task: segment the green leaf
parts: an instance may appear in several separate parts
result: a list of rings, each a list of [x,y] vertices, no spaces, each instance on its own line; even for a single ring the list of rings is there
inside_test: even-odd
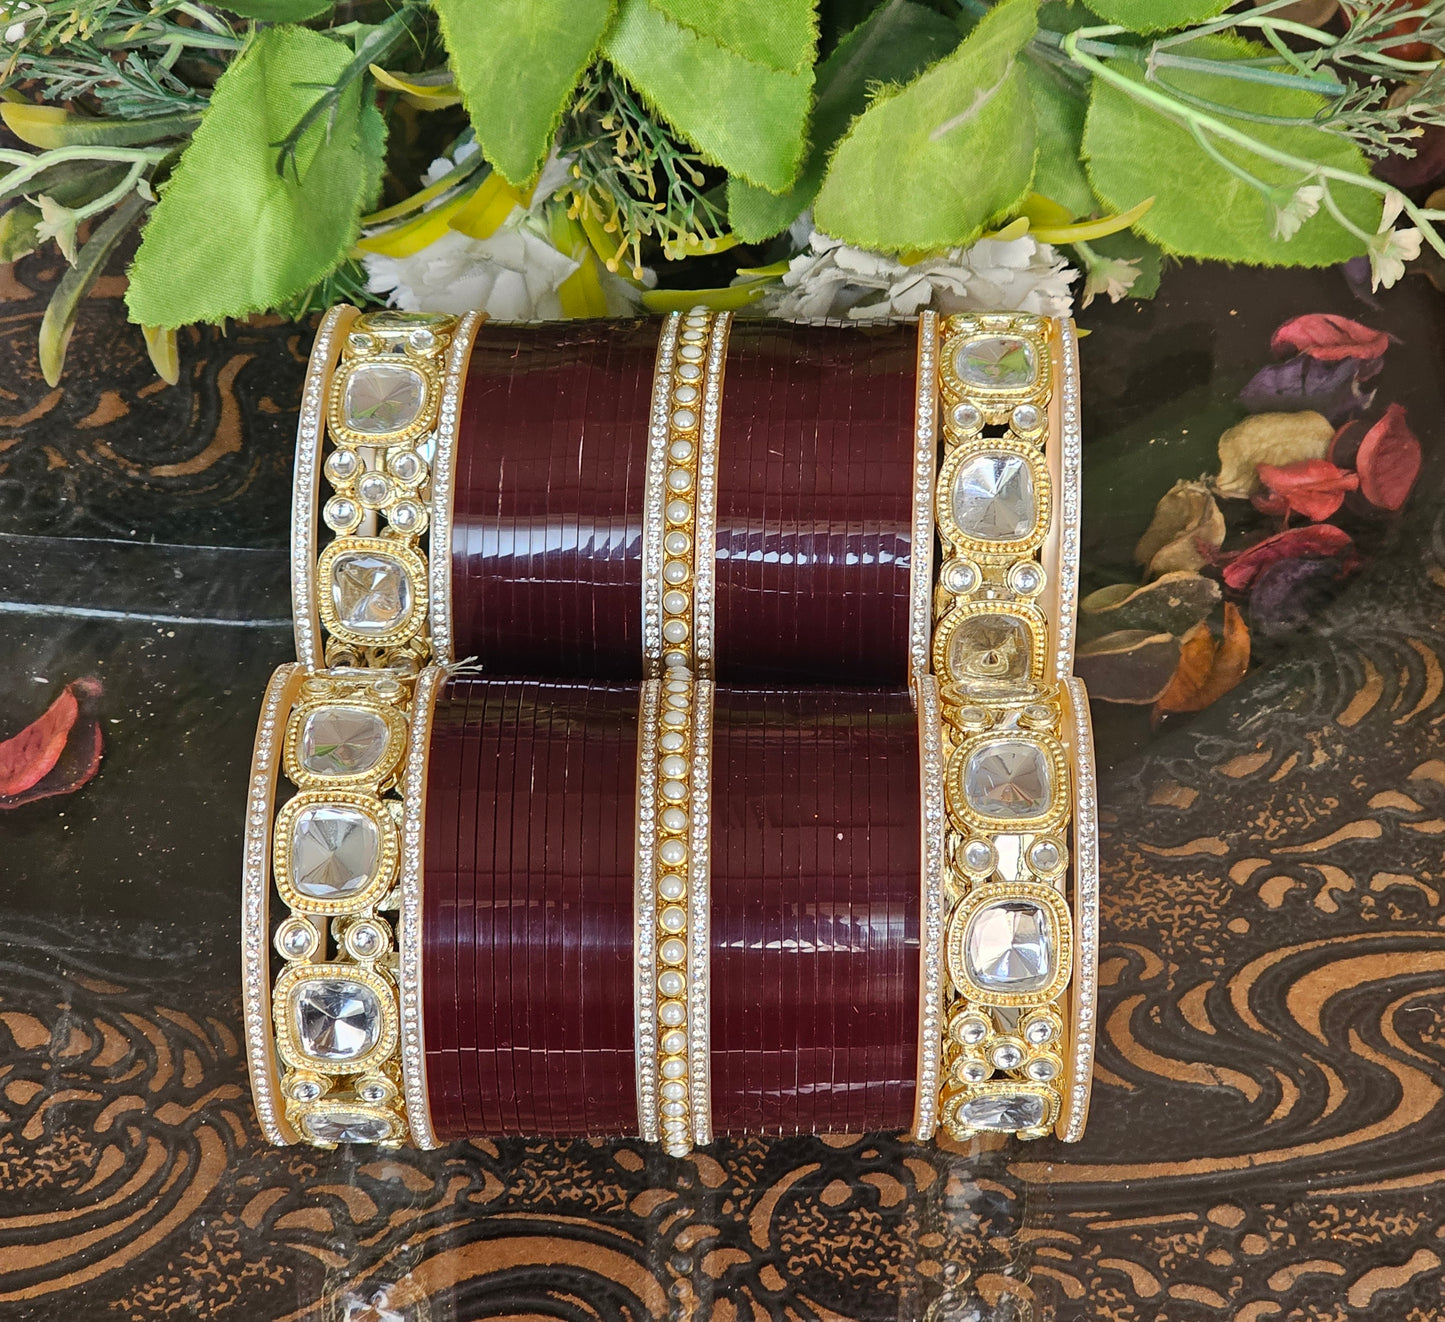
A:
[[[19,103],[0,104],[0,121],[17,137],[29,145],[45,150],[74,146],[131,146],[148,144],[186,135],[197,125],[200,115],[194,111],[140,119],[111,118],[74,114],[58,106]]]
[[[749,60],[781,71],[798,72],[812,63],[817,37],[817,24],[812,0],[770,0],[762,5],[755,0],[651,0],[655,7],[679,24],[702,34]]]
[[[279,23],[300,22],[321,15],[334,7],[334,0],[226,0],[218,1],[218,7],[250,19]]]
[[[1036,29],[1035,0],[1003,0],[984,17],[957,50],[900,91],[881,93],[839,144],[815,204],[818,228],[847,242],[867,248],[926,250],[962,244],[977,236],[989,222],[1008,213],[1028,193],[1036,156],[1036,133],[1026,73],[1015,57]]]
[[[42,242],[37,231],[43,217],[40,208],[28,200],[23,198],[0,214],[0,263],[11,263],[35,250]]]
[[[1233,0],[1085,0],[1089,8],[1107,22],[1121,25],[1137,32],[1146,33],[1187,26],[1213,18],[1229,7]]]
[[[127,303],[133,320],[150,326],[173,327],[199,321],[213,322],[274,308],[312,286],[337,266],[358,236],[360,212],[376,192],[381,125],[360,113],[361,81],[352,81],[341,94],[332,117],[315,122],[304,134],[296,158],[308,162],[302,174],[278,173],[276,147],[316,98],[316,85],[335,79],[350,61],[349,48],[312,30],[288,26],[265,29],[219,79],[201,125],[178,163],[148,223],[130,275]]]
[[[1096,77],[1083,144],[1094,193],[1113,210],[1124,210],[1152,195],[1157,199],[1135,228],[1170,254],[1264,265],[1324,266],[1364,253],[1366,244],[1321,208],[1288,242],[1274,237],[1274,207],[1260,191],[1212,158],[1184,124]],[[1167,68],[1156,71],[1156,85],[1256,114],[1310,119],[1324,108],[1324,100],[1315,93],[1232,79],[1225,75]],[[1311,125],[1262,123],[1221,114],[1214,116],[1268,146],[1310,162],[1366,176],[1369,168],[1360,150],[1343,137]],[[1308,169],[1273,163],[1217,138],[1213,142],[1222,155],[1269,186],[1282,188],[1287,194],[1304,182]],[[1363,232],[1375,233],[1381,217],[1379,195],[1337,182],[1332,189],[1341,209]],[[1235,39],[1211,37],[1188,43],[1180,53],[1226,61],[1268,54],[1262,47]],[[1141,81],[1142,71],[1121,61],[1110,66],[1132,81]]]
[[[1087,85],[1076,85],[1057,67],[1041,59],[1027,58],[1022,63],[1033,107],[1038,137],[1038,156],[1031,190],[1061,204],[1074,218],[1091,215],[1098,208],[1081,157],[1088,92]]]
[[[866,107],[869,83],[904,83],[958,45],[957,27],[934,11],[908,0],[891,0],[845,36],[831,55],[818,68],[809,154],[794,185],[778,195],[734,177],[728,180],[729,227],[745,242],[757,242],[783,231],[814,199],[826,171],[828,155],[850,121]]]
[[[509,182],[520,187],[531,181],[546,158],[563,113],[583,71],[593,60],[614,11],[614,0],[434,0],[455,78],[484,155]]]
[[[65,356],[81,302],[100,275],[118,243],[146,209],[147,203],[139,194],[130,193],[94,231],[79,252],[75,264],[67,268],[55,289],[44,313],[38,335],[38,355],[45,381],[53,387],[59,384]]]
[[[690,28],[679,25],[647,0],[624,0],[617,22],[604,43],[606,55],[657,113],[698,149],[705,159],[754,184],[778,192],[790,186],[797,175],[805,144],[805,130],[813,83],[812,66],[789,73],[749,59]]]

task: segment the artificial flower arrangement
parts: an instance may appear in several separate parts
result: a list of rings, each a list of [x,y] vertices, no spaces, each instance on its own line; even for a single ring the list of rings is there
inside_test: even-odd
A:
[[[177,328],[270,311],[295,316],[337,299],[437,309],[480,307],[496,318],[595,316],[704,303],[789,317],[844,316],[862,320],[985,307],[1067,313],[1074,296],[1149,297],[1169,254],[1265,265],[1321,265],[1366,258],[1374,285],[1391,285],[1418,256],[1445,257],[1441,202],[1426,189],[1445,128],[1445,0],[1282,0],[1230,7],[1229,0],[767,0],[231,0],[0,0],[0,117],[20,146],[0,148],[0,261],[55,241],[69,262],[40,329],[42,369],[55,382],[82,296],[133,230],[140,230],[126,298],[163,376],[175,376]]]

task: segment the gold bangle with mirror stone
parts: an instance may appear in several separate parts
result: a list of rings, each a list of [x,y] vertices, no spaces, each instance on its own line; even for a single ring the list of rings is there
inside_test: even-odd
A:
[[[1018,314],[977,314],[944,318],[938,352],[943,449],[934,510],[943,551],[934,594],[931,663],[939,685],[946,800],[943,1040],[938,1120],[956,1139],[995,1130],[1032,1138],[1065,1129],[1065,1085],[1077,1083],[1077,1016],[1072,1015],[1076,933],[1069,897],[1070,843],[1075,839],[1076,711],[1057,668],[1064,653],[1055,646],[1059,611],[1072,608],[1077,561],[1060,548],[1059,498],[1077,511],[1076,470],[1061,454],[1063,379],[1076,408],[1069,331],[1052,319]]]

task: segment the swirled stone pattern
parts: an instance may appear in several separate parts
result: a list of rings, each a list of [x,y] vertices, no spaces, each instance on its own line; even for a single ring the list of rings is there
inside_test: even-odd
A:
[[[155,390],[110,278],[83,308],[62,388],[44,386],[31,347],[60,260],[36,256],[0,273],[0,580],[9,603],[0,642],[0,737],[21,729],[72,676],[99,675],[105,759],[89,786],[7,814],[0,905],[0,1317],[50,1322],[84,1317],[458,1322],[482,1316],[641,1322],[657,1318],[1171,1322],[1433,1322],[1445,1313],[1445,750],[1445,593],[1439,300],[1422,285],[1397,288],[1365,315],[1335,274],[1171,271],[1159,302],[1086,311],[1085,589],[1132,575],[1132,544],[1155,499],[1178,477],[1210,470],[1220,420],[1283,317],[1316,310],[1356,315],[1400,336],[1378,385],[1406,405],[1426,447],[1426,472],[1402,520],[1359,530],[1370,565],[1299,633],[1260,642],[1247,683],[1194,721],[1151,738],[1143,713],[1100,706],[1103,897],[1099,1068],[1089,1129],[1081,1145],[909,1145],[895,1135],[717,1142],[678,1162],[631,1142],[467,1142],[431,1153],[265,1147],[245,1086],[233,913],[242,799],[257,692],[291,645],[284,572],[285,466],[307,335],[267,325],[184,337],[182,387]]]

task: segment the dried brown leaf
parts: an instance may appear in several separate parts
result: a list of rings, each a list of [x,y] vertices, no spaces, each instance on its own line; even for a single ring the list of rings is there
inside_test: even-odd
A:
[[[1144,630],[1125,630],[1105,635],[1082,645],[1075,655],[1075,672],[1083,679],[1092,698],[1122,704],[1143,705],[1153,703],[1167,688],[1177,667],[1180,653],[1180,641],[1175,635]]]
[[[1142,586],[1112,585],[1089,595],[1080,602],[1080,634],[1087,638],[1125,630],[1145,630],[1150,633],[1166,633],[1181,635],[1211,612],[1222,596],[1219,583],[1192,571],[1176,571]]]
[[[1198,481],[1179,480],[1159,501],[1150,524],[1135,548],[1135,561],[1146,567],[1147,577],[1154,578],[1173,571],[1200,569],[1212,560],[1212,553],[1222,545],[1226,531],[1224,518],[1208,486]]]

